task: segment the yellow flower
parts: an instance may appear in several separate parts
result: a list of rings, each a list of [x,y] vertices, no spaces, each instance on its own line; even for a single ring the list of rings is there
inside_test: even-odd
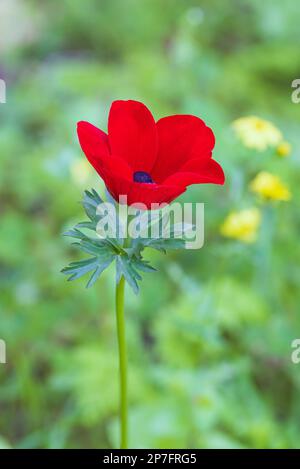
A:
[[[255,116],[248,116],[250,117],[245,117],[235,120],[232,125],[237,135],[246,147],[251,148],[262,151],[269,147],[277,146],[282,140],[282,135],[279,129],[270,122],[262,119]]]
[[[221,234],[226,237],[231,238],[237,239],[244,242],[249,243],[254,242],[257,237],[257,232],[260,225],[261,219],[261,215],[260,211],[256,208],[251,208],[238,211],[232,212],[227,216],[220,229]]]
[[[91,175],[92,173],[91,167],[85,159],[81,158],[82,159],[77,159],[71,164],[70,168],[71,176],[74,182],[80,186],[84,185],[87,181]]]
[[[291,151],[291,145],[290,143],[286,141],[283,141],[277,146],[276,151],[278,156],[282,157],[286,157],[290,155]]]
[[[279,177],[268,172],[262,171],[256,175],[250,184],[250,189],[254,192],[259,195],[264,199],[269,200],[276,200],[287,201],[291,199],[291,194],[289,188],[283,183]]]

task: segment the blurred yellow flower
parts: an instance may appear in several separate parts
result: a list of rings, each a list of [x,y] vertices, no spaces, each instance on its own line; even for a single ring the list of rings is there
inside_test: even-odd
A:
[[[81,186],[85,184],[92,173],[92,170],[89,164],[85,159],[81,158],[82,159],[77,159],[71,164],[70,168],[71,176],[73,180],[77,185]]]
[[[286,141],[283,141],[277,146],[276,151],[278,156],[282,157],[286,157],[290,155],[291,151],[291,145],[290,143]]]
[[[226,237],[231,238],[237,239],[244,242],[249,243],[254,242],[257,237],[257,232],[260,225],[261,219],[261,215],[260,211],[256,208],[251,208],[238,211],[232,212],[227,216],[220,229],[221,234]]]
[[[250,189],[254,192],[259,195],[264,199],[269,200],[276,200],[287,201],[291,199],[291,194],[289,188],[283,183],[279,177],[268,172],[262,171],[256,175],[250,184]]]
[[[249,116],[235,120],[232,125],[237,135],[246,147],[255,149],[261,151],[265,150],[268,147],[277,146],[282,140],[282,135],[279,129],[270,122],[262,119],[255,116]]]

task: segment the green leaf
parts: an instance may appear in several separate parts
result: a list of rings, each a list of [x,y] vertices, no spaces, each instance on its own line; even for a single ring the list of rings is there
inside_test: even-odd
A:
[[[111,256],[111,258],[107,260],[107,261],[103,263],[98,265],[96,269],[93,273],[88,282],[86,286],[86,288],[89,288],[94,285],[94,284],[99,277],[106,268],[111,264],[113,260],[113,256]]]
[[[107,258],[104,260],[99,257],[95,257],[87,259],[72,263],[68,266],[64,268],[61,272],[66,275],[70,275],[67,281],[71,281],[79,278],[91,271],[94,271],[87,284],[87,288],[91,287],[100,275],[114,260],[115,256],[107,254]]]
[[[98,260],[96,257],[88,259],[74,263],[72,263],[60,271],[66,275],[71,275],[70,280],[81,277],[83,275],[92,270],[97,266]]]
[[[87,215],[90,219],[92,221],[96,219],[97,219],[97,208],[99,204],[103,203],[103,201],[94,189],[92,189],[92,193],[86,190],[84,194],[84,197],[82,203],[84,208]]]
[[[107,189],[105,190],[107,201],[115,206],[117,205],[117,203],[113,197],[111,195]]]
[[[86,221],[88,222],[81,222],[77,224],[75,228],[84,228],[89,229],[95,231],[96,229],[96,223],[91,221]]]
[[[85,239],[80,242],[82,243],[73,243],[78,245],[81,250],[89,254],[97,256],[102,256],[107,252],[111,254],[111,249],[107,249],[107,245],[105,244],[96,244],[92,241],[94,240]]]
[[[137,280],[141,280],[141,276],[131,267],[130,266],[128,258],[124,256],[118,256],[117,260],[119,273],[119,278],[120,278],[122,274],[129,285],[130,285],[136,295],[139,291],[139,287],[137,281]]]
[[[148,261],[142,260],[143,259],[132,258],[132,263],[134,267],[135,268],[143,272],[154,272],[158,270],[156,269],[149,264]]]
[[[77,224],[74,228],[63,234],[76,239],[73,245],[92,257],[72,263],[61,271],[62,273],[69,276],[68,280],[75,280],[90,272],[93,272],[87,284],[87,288],[91,287],[107,267],[116,259],[116,278],[118,283],[122,275],[136,294],[139,289],[138,283],[142,278],[139,272],[144,273],[157,271],[142,256],[142,251],[146,248],[152,248],[165,253],[169,249],[178,249],[185,248],[185,240],[177,237],[184,235],[193,225],[175,224],[170,227],[170,233],[166,232],[167,226],[169,219],[168,214],[163,212],[155,214],[155,216],[151,218],[148,213],[140,213],[139,223],[143,231],[157,223],[162,226],[162,236],[157,238],[146,238],[141,237],[131,240],[131,245],[125,248],[123,238],[111,238],[107,237],[105,232],[103,237],[99,237],[96,231],[98,222],[104,217],[111,215],[108,219],[108,224],[110,218],[121,226],[118,214],[110,214],[104,206],[102,211],[98,209],[99,204],[105,203],[93,188],[91,191],[85,191],[83,199],[83,205],[89,220]],[[81,229],[91,230],[97,237],[90,236],[82,232]],[[116,202],[109,195],[108,202],[113,203],[115,208],[117,208]],[[163,237],[167,234],[172,237]]]
[[[83,239],[85,236],[82,232],[75,227],[76,228],[71,229],[66,232],[63,233],[63,237],[64,236],[72,237],[78,239]]]

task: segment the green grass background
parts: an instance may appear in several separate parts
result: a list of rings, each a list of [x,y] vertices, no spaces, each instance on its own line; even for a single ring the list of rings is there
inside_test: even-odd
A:
[[[300,336],[300,281],[299,142],[300,106],[291,102],[291,81],[300,76],[299,31],[300,15],[298,1],[224,0],[71,0],[0,0],[0,75],[7,83],[7,103],[0,106],[0,336],[7,344],[7,365],[0,365],[0,446],[19,448],[73,448],[116,447],[118,439],[117,413],[118,409],[117,354],[114,308],[114,271],[110,269],[91,291],[84,288],[85,279],[70,283],[58,271],[80,255],[60,234],[82,218],[81,198],[83,189],[93,187],[103,192],[103,184],[95,174],[83,182],[74,176],[73,168],[83,157],[74,131],[78,120],[89,120],[105,130],[110,103],[115,99],[138,99],[148,104],[156,118],[173,113],[195,113],[213,127],[217,141],[215,155],[227,174],[226,186],[192,186],[180,200],[205,202],[206,243],[201,251],[174,252],[167,257],[149,251],[148,257],[159,269],[159,273],[145,275],[138,298],[128,291],[126,310],[130,372],[130,446],[152,448],[298,448],[300,441],[300,365],[291,364],[291,340]],[[293,201],[275,206],[273,224],[265,222],[255,245],[246,245],[220,237],[218,228],[229,211],[258,204],[247,188],[252,177],[263,168],[281,176],[293,192]],[[292,158],[281,160],[269,152],[257,154],[242,147],[231,132],[231,120],[250,113],[274,121],[293,146]]]

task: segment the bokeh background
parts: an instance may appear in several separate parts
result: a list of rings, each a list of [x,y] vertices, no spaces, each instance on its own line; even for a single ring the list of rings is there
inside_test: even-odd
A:
[[[299,144],[300,106],[291,102],[291,81],[300,77],[299,31],[300,17],[298,1],[244,0],[85,0],[40,1],[0,0],[0,75],[7,83],[7,104],[0,104],[0,338],[7,342],[7,364],[0,366],[0,435],[1,447],[28,448],[85,448],[118,446],[118,403],[117,348],[114,311],[114,271],[110,268],[90,291],[85,289],[86,278],[72,283],[59,273],[62,267],[81,256],[60,233],[84,218],[80,200],[84,189],[93,187],[104,193],[102,182],[87,166],[75,136],[76,121],[85,119],[105,129],[109,107],[113,99],[137,99],[145,102],[157,118],[171,113],[191,113],[202,117],[214,130],[217,141],[215,157],[226,170],[226,186],[192,186],[180,200],[205,202],[206,242],[201,251],[172,252],[167,256],[149,251],[147,256],[160,272],[145,275],[138,298],[128,289],[126,311],[130,374],[130,446],[152,448],[297,448],[300,444],[300,365],[291,363],[291,341],[300,336],[300,281]],[[293,147],[289,158],[279,158],[274,151],[258,152],[246,148],[232,131],[232,120],[252,114],[273,121]],[[221,236],[220,228],[230,211],[256,206],[264,217],[255,242],[249,243]],[[279,175],[290,188],[293,199],[266,206],[249,189],[249,182],[262,169]]]

